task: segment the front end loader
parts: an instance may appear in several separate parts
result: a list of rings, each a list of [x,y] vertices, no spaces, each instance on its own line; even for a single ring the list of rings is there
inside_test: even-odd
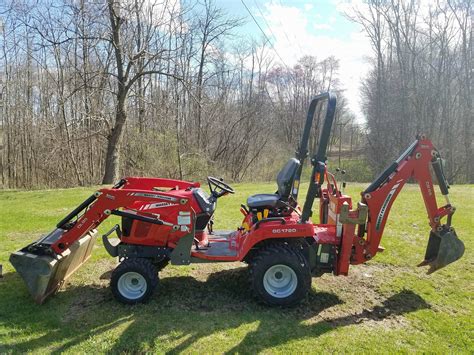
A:
[[[112,187],[97,191],[58,223],[52,232],[18,251],[11,254],[10,261],[23,279],[35,301],[41,303],[60,288],[63,282],[89,258],[97,237],[97,228],[108,216],[118,217],[121,221],[101,237],[109,256],[118,258],[119,264],[111,276],[111,291],[119,302],[133,304],[149,300],[158,284],[158,274],[167,264],[186,265],[193,263],[226,262],[240,261],[249,264],[250,282],[257,299],[269,305],[284,306],[295,304],[304,298],[311,286],[312,277],[328,273],[347,276],[350,266],[370,261],[381,249],[380,242],[392,204],[405,183],[414,178],[419,184],[428,216],[431,231],[424,260],[419,266],[428,265],[429,274],[461,258],[465,248],[451,225],[455,209],[448,198],[448,185],[444,176],[439,153],[428,139],[421,135],[372,183],[362,192],[360,201],[354,206],[351,197],[342,193],[334,176],[327,170],[326,153],[336,109],[336,96],[329,92],[317,96],[311,101],[302,136],[296,155],[287,162],[276,177],[277,192],[250,196],[240,210],[244,218],[233,231],[213,231],[213,215],[220,197],[234,193],[233,188],[219,178],[208,177],[209,194],[202,189],[199,183],[168,179],[127,177]],[[319,104],[325,104],[326,110],[316,151],[310,160],[312,167],[309,186],[303,207],[297,202],[303,166],[308,154],[308,143],[316,109]],[[432,177],[436,176],[442,194],[446,199],[446,204],[438,208]],[[314,201],[319,198],[319,222],[311,221]]]

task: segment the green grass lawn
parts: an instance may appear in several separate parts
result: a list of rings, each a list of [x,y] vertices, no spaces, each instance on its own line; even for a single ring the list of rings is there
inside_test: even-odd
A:
[[[382,243],[386,250],[365,265],[351,267],[349,277],[336,277],[327,274],[313,280],[312,291],[303,303],[292,309],[268,308],[255,302],[248,288],[246,270],[243,264],[212,264],[165,268],[160,274],[160,284],[151,301],[147,305],[125,306],[116,302],[108,288],[109,276],[117,261],[109,257],[100,243],[96,245],[91,260],[69,279],[60,292],[42,305],[34,304],[21,280],[8,262],[9,254],[51,230],[57,221],[91,194],[91,188],[24,192],[0,191],[0,262],[3,266],[4,277],[0,279],[0,353],[21,352],[127,352],[247,353],[264,352],[280,353],[297,352],[397,352],[474,353],[474,284],[472,275],[474,263],[474,186],[452,186],[450,199],[458,208],[453,220],[458,234],[465,243],[467,251],[461,260],[430,276],[415,266],[423,257],[430,231],[420,192],[415,184],[405,187],[393,207]],[[237,194],[220,199],[216,215],[216,229],[233,229],[239,226],[241,218],[239,207],[251,193],[275,191],[274,184],[235,184]],[[365,185],[351,184],[348,192],[356,199]],[[117,220],[111,217],[100,227],[100,233],[109,229]]]

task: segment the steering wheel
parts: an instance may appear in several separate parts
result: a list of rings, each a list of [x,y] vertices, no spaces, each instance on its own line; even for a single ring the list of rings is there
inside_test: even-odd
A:
[[[222,196],[228,193],[234,194],[235,192],[233,188],[224,182],[222,178],[220,179],[215,177],[209,176],[208,175],[207,180],[208,184],[212,194],[214,196],[217,198]],[[219,192],[217,192],[217,188],[218,189],[222,190]]]

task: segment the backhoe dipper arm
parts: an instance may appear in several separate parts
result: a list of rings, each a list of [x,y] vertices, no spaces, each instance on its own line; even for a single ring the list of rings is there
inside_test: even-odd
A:
[[[379,245],[388,216],[393,203],[406,182],[411,178],[415,179],[419,184],[428,216],[432,233],[445,235],[444,231],[454,233],[450,225],[455,208],[449,203],[448,194],[448,185],[441,168],[441,158],[430,140],[421,137],[411,144],[407,150],[372,183],[362,194],[362,202],[368,205],[368,218],[366,226],[366,240],[361,236],[355,238],[355,251],[351,260],[351,264],[360,264],[374,257],[379,249]],[[430,169],[432,165],[442,193],[446,197],[447,204],[438,208]],[[424,264],[428,264],[434,257],[438,257],[438,249],[434,252],[427,251]],[[448,216],[447,225],[441,225],[441,220],[443,216]]]

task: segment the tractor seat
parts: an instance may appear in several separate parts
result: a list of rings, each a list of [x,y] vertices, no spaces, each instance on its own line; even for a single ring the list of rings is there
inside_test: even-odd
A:
[[[254,209],[269,208],[271,209],[276,207],[279,201],[287,201],[291,193],[291,191],[296,174],[300,164],[299,160],[295,158],[291,158],[285,165],[281,171],[277,175],[277,179],[278,190],[276,194],[259,194],[250,196],[247,200],[247,204],[250,209]]]
[[[247,203],[248,207],[253,208],[263,208],[267,207],[270,208],[274,208],[277,204],[277,203],[280,199],[279,195],[277,194],[256,194],[258,195],[254,195],[250,196],[247,200]]]

